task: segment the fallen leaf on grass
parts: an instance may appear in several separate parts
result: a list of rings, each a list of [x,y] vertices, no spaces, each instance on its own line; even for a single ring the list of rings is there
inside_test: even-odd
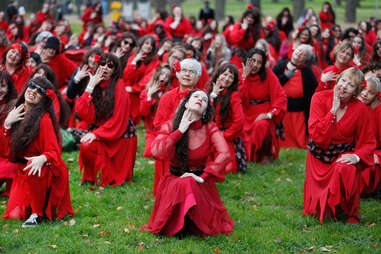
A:
[[[8,224],[4,224],[2,228],[5,229],[8,227]]]
[[[103,191],[101,190],[104,190],[104,187],[100,186],[99,189],[99,190]]]
[[[74,158],[72,157],[71,157],[67,159],[67,162],[71,163],[74,162]]]
[[[101,193],[98,191],[95,192],[96,195],[100,195]]]
[[[334,246],[330,246],[329,245],[321,247],[318,249],[323,252],[331,252],[331,248]]]
[[[281,249],[277,249],[278,254],[279,253],[283,253],[283,251]]]
[[[81,236],[86,237],[90,236],[86,233]]]
[[[176,250],[171,250],[171,253],[176,254],[179,252]]]
[[[18,234],[20,231],[19,229],[16,229],[11,232]]]
[[[379,246],[379,242],[374,242],[373,245],[374,247],[378,247]]]
[[[111,243],[112,242],[106,241],[105,240],[104,244],[110,245]]]
[[[220,249],[218,247],[214,249],[214,253],[219,254],[220,253]]]
[[[121,206],[117,207],[117,209],[118,211],[123,210],[124,207],[122,206]]]
[[[155,239],[152,241],[156,242],[160,242],[160,239]]]
[[[123,231],[126,233],[130,233],[129,229],[128,228],[124,228]]]
[[[133,224],[128,224],[128,228],[131,229],[136,229],[136,226]]]
[[[51,244],[53,245],[48,245],[48,247],[50,247],[54,249],[58,248],[57,247],[57,245]]]
[[[283,169],[282,171],[281,169],[281,173],[284,174],[286,173],[286,170]]]
[[[95,185],[91,185],[87,188],[92,191],[93,191],[97,189],[97,186]]]
[[[277,178],[276,181],[276,182],[280,182],[281,180],[281,178]]]
[[[281,238],[277,237],[274,241],[276,242],[274,243],[280,243],[282,241]]]
[[[237,176],[239,178],[241,178],[242,175],[240,174],[242,173],[238,173]]]
[[[376,225],[376,223],[366,222],[366,224],[368,227],[372,227]]]
[[[256,205],[252,205],[251,208],[251,209],[256,210],[257,208],[257,206]]]
[[[92,226],[92,228],[96,228],[100,227],[100,224],[96,224]]]
[[[101,237],[106,236],[104,235],[109,235],[112,233],[108,231],[100,231],[102,232],[98,233],[98,236]]]
[[[76,224],[76,221],[73,219],[72,218],[69,222],[69,225],[72,226]]]

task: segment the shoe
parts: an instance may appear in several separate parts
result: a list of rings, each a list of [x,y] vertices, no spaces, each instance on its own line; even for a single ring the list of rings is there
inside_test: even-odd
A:
[[[350,216],[347,218],[347,222],[350,223],[352,224],[350,225],[356,226],[354,225],[359,225],[360,221],[360,218],[356,216]]]
[[[40,224],[42,220],[42,217],[41,217],[36,214],[31,214],[29,218],[22,224],[22,228],[30,227],[34,227]]]

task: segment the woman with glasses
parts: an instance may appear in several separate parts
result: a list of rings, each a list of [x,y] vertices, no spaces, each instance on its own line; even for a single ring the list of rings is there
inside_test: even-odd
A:
[[[240,92],[242,100],[242,105],[245,117],[244,128],[244,144],[248,161],[267,163],[277,158],[279,151],[279,136],[276,135],[276,124],[282,120],[286,112],[287,98],[286,94],[278,79],[272,71],[266,68],[266,56],[264,51],[254,48],[248,53],[242,73],[242,81],[240,87]]]
[[[61,157],[59,126],[56,120],[51,97],[55,95],[51,84],[46,78],[38,77],[30,80],[20,95],[14,108],[9,112],[1,128],[0,135],[0,147],[9,147],[9,160],[17,164],[17,173],[13,181],[12,187],[6,211],[5,210],[4,219],[16,219],[23,220],[27,219],[22,225],[22,227],[32,227],[41,223],[43,218],[47,218],[51,221],[55,219],[60,219],[73,214],[70,198],[68,169]]]
[[[130,33],[123,33],[121,37],[118,37],[111,51],[113,53],[119,58],[121,62],[121,66],[122,70],[124,70],[126,65],[129,58],[132,54],[133,50],[136,46],[136,38],[134,34]]]
[[[101,186],[111,185],[114,186],[123,184],[127,180],[131,179],[136,155],[137,145],[136,130],[130,118],[130,102],[122,81],[120,78],[121,73],[120,62],[116,56],[107,52],[101,56],[98,64],[93,74],[89,74],[89,80],[85,90],[82,95],[78,98],[75,106],[75,110],[80,120],[85,121],[89,127],[88,132],[81,139],[79,162],[80,167],[83,172],[81,184],[88,183],[98,184],[98,173]]]
[[[303,215],[316,216],[322,224],[324,218],[332,218],[336,220],[340,210],[347,216],[347,222],[355,224],[359,223],[360,217],[359,213],[360,207],[360,172],[374,163],[373,152],[376,145],[373,131],[366,123],[371,122],[369,112],[365,105],[356,98],[360,93],[363,82],[363,73],[353,67],[342,72],[337,78],[336,86],[332,89],[316,93],[312,98],[308,130],[310,135],[306,165],[306,174],[304,188],[304,206]]]
[[[159,61],[157,59],[155,54],[156,48],[156,41],[153,36],[147,35],[139,39],[139,47],[135,53],[130,57],[126,66],[123,72],[123,80],[131,105],[131,113],[132,119],[135,125],[139,124],[141,117],[139,111],[139,97],[141,92],[145,87],[146,83],[142,84],[144,76],[154,69],[159,65]]]
[[[213,112],[207,92],[200,90],[192,90],[184,99],[178,107],[174,118],[162,125],[151,147],[152,154],[155,158],[168,161],[170,169],[163,177],[159,184],[155,203],[148,224],[141,227],[141,230],[167,236],[183,237],[188,234],[202,236],[232,233],[234,223],[221,200],[216,187],[216,182],[225,181],[225,167],[229,159],[229,149],[223,136],[216,125],[212,120]],[[214,158],[210,160],[209,155],[212,150],[216,151]],[[183,67],[183,73],[192,71]]]

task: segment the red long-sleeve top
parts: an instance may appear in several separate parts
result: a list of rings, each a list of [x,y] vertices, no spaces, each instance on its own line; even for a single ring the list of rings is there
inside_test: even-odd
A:
[[[66,87],[66,86],[77,66],[69,59],[63,54],[59,54],[55,56],[55,57],[45,64],[49,65],[55,73],[56,74],[58,83],[57,84],[59,89]]]
[[[242,28],[240,22],[236,22],[238,23],[235,23],[232,29],[229,34],[230,39],[229,40],[234,46],[238,48],[242,48],[248,50],[254,47],[256,42],[254,39],[252,31],[248,34],[250,35],[245,38],[245,34],[247,30]],[[257,39],[264,38],[264,34],[261,28],[259,38]]]
[[[165,24],[166,22],[166,27],[168,28],[171,35],[177,37],[183,37],[188,34],[192,34],[193,33],[193,29],[188,19],[184,17],[182,19],[178,26],[174,29],[169,26],[174,22],[174,19],[170,16],[166,18]]]

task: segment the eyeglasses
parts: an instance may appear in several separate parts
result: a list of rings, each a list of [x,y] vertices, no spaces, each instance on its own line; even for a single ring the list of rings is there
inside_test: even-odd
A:
[[[197,73],[195,70],[181,69],[180,72],[184,74],[187,73],[194,75],[198,74]]]
[[[37,90],[38,93],[42,95],[45,95],[46,94],[46,90],[43,88],[37,85],[35,82],[31,81],[30,81],[27,86],[29,86],[27,87],[33,90]]]
[[[122,42],[127,45],[133,45],[133,42],[127,40],[123,40]]]
[[[99,65],[102,66],[106,66],[107,64],[107,67],[111,69],[115,67],[115,65],[111,62],[108,63],[104,62],[100,62]]]

